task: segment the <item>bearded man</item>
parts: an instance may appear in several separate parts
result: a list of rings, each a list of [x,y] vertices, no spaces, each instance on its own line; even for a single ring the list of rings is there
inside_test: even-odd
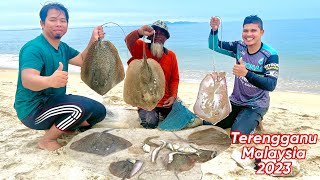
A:
[[[132,56],[127,62],[129,65],[131,61],[135,59],[143,59],[143,46],[145,43],[145,50],[147,58],[151,58],[158,62],[162,68],[165,76],[165,93],[162,99],[158,102],[157,107],[150,111],[148,111],[138,107],[138,111],[140,119],[141,125],[145,128],[150,128],[152,129],[157,127],[160,119],[164,118],[168,115],[172,108],[172,105],[176,99],[178,91],[179,80],[179,76],[178,63],[174,52],[164,47],[165,42],[170,36],[167,24],[164,22],[159,20],[150,25],[144,25],[138,29],[133,31],[126,36],[125,41],[130,52]],[[139,39],[146,35],[151,42],[147,43]]]

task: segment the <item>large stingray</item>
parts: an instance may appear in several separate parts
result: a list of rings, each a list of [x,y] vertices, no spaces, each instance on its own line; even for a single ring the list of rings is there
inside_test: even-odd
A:
[[[84,137],[79,140],[74,142],[70,145],[70,149],[77,151],[83,152],[90,153],[102,156],[107,156],[113,153],[126,149],[131,146],[132,146],[132,143],[125,139],[114,135],[106,132],[108,132],[108,130],[101,132],[95,132]]]
[[[163,71],[159,63],[155,60],[151,58],[146,59],[145,50],[145,44],[143,47],[143,59],[135,59],[130,63],[126,72],[126,77],[124,83],[124,92],[123,97],[125,102],[133,106],[142,108],[146,110],[151,110],[155,108],[157,104],[162,98],[164,96],[165,88],[165,79]]]
[[[214,124],[228,116],[231,111],[231,106],[227,91],[227,86],[225,77],[226,73],[224,72],[213,72],[207,75],[202,81],[200,85],[198,94],[196,102],[193,107],[194,111],[199,117],[208,121]]]
[[[102,95],[106,94],[107,92],[123,80],[125,75],[123,66],[118,52],[116,48],[110,41],[106,41],[98,40],[90,46],[89,50],[81,68],[81,79],[92,89],[99,94]]]

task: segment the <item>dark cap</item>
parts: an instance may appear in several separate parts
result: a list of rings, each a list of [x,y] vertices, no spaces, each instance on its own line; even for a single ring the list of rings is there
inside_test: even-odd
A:
[[[163,21],[159,20],[156,21],[150,26],[155,29],[159,29],[163,30],[166,34],[166,38],[168,39],[170,38],[170,34],[169,33],[167,24]]]

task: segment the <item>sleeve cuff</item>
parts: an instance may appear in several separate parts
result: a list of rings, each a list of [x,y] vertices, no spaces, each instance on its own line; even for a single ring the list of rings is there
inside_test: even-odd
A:
[[[211,35],[216,35],[218,32],[218,30],[214,31],[211,29],[210,32]]]
[[[253,78],[254,74],[253,72],[249,71],[248,71],[245,77],[246,77],[247,80],[251,80]]]
[[[137,28],[136,32],[139,38],[142,38],[143,36],[144,35],[140,35],[138,31],[138,30]]]

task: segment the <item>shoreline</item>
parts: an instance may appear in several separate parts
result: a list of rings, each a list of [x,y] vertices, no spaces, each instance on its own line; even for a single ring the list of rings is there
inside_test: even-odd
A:
[[[280,91],[276,90],[270,93],[270,104],[269,111],[266,113],[268,114],[272,108],[292,110],[296,113],[307,114],[312,116],[316,115],[320,115],[319,106],[320,108],[320,94],[314,94],[310,93],[298,92]],[[117,85],[106,94],[103,97],[92,90],[81,80],[79,72],[70,72],[69,76],[67,88],[67,93],[68,93],[86,96],[94,99],[105,104],[125,106],[127,108],[131,106],[127,104],[122,100],[123,86],[123,81]],[[191,110],[193,105],[196,101],[198,93],[200,83],[196,83],[186,82],[181,81],[179,85],[178,93],[178,97],[183,100],[186,106]],[[9,92],[5,92],[2,94],[10,93],[14,97],[15,93],[17,80],[18,70],[14,69],[8,69],[0,68],[0,81],[2,85],[5,83],[10,85],[12,90]],[[230,94],[232,90],[232,87],[228,86],[228,93]],[[110,97],[115,98],[110,101]],[[14,102],[14,99],[10,100]]]
[[[315,92],[313,93],[309,92],[305,92],[294,90],[278,90],[277,87],[274,91],[270,92],[270,97],[272,93],[281,93],[298,94],[315,95],[320,95],[320,92]],[[10,73],[9,77],[14,76],[14,73],[18,74],[18,69],[14,68],[4,67],[0,67],[0,72],[6,72]],[[199,82],[194,82],[184,81],[180,79],[180,84],[190,84],[199,85],[201,81],[200,79]],[[78,74],[80,79],[80,71],[78,72],[72,71],[67,72],[72,76],[78,76]],[[228,91],[230,95],[232,89],[228,84]],[[5,77],[1,77],[1,79],[3,78]],[[1,75],[3,75],[2,73]]]
[[[294,93],[310,95],[320,95],[320,91],[312,91],[314,92],[306,91],[292,90],[288,90],[286,89],[284,84],[282,83],[281,82],[281,77],[278,82],[278,84],[275,90],[269,93],[271,94],[276,92],[277,93]],[[184,77],[180,77],[180,83],[195,84],[200,84],[202,79],[196,80],[184,79],[182,78]],[[80,70],[79,67],[73,66],[69,67],[69,74],[74,75],[78,75],[80,74]],[[229,94],[229,96],[232,91],[233,85],[233,76],[230,80],[230,77],[227,76],[228,90]],[[14,67],[0,67],[0,71],[5,71],[3,70],[12,71],[18,71],[18,69]],[[205,74],[204,72],[203,77],[205,77],[206,73]],[[180,73],[183,72],[182,70]],[[125,70],[126,72],[126,67]],[[76,71],[74,70],[77,69]],[[179,75],[181,76],[181,74]],[[320,88],[320,85],[319,86]]]

